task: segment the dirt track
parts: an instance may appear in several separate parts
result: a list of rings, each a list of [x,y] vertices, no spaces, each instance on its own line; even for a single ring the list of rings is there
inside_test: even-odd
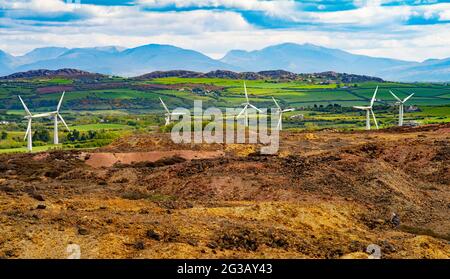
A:
[[[66,246],[72,242],[81,246],[81,258],[268,258],[367,258],[366,247],[372,243],[381,246],[382,258],[450,258],[450,144],[449,125],[414,129],[408,128],[369,132],[342,133],[331,131],[308,133],[282,133],[281,149],[278,156],[261,156],[253,145],[211,145],[183,146],[173,145],[166,135],[135,136],[120,140],[91,154],[75,151],[0,156],[0,258],[66,258]],[[393,211],[400,215],[400,226],[394,226],[389,220]]]

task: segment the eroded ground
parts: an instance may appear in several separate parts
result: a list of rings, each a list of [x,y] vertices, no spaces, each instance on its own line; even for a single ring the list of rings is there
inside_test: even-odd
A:
[[[57,151],[48,153],[0,155],[0,258],[67,258],[67,245],[72,243],[81,246],[81,258],[367,258],[366,247],[371,244],[380,245],[383,258],[450,258],[450,126],[438,125],[419,128],[394,129],[375,132],[347,132],[324,131],[311,133],[282,133],[281,149],[277,156],[258,155],[258,147],[245,145],[174,145],[165,134],[132,136],[118,141],[109,146],[89,153],[78,151]],[[396,226],[389,221],[394,211],[400,216],[400,225]]]

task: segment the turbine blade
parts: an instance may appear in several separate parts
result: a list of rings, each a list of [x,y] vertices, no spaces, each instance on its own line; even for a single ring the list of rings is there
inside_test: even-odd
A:
[[[372,107],[375,101],[377,92],[378,90],[378,85],[376,88],[373,96],[370,103],[370,107]]]
[[[296,108],[292,108],[288,109],[282,110],[282,112],[288,112],[296,110],[294,109]]]
[[[249,106],[260,112],[263,112],[255,106],[251,104],[248,104]]]
[[[243,109],[237,116],[237,119],[239,117],[247,110],[248,106],[247,104]]]
[[[27,114],[31,116],[32,115],[30,111],[29,110],[20,96],[17,97],[20,99],[20,100]]]
[[[277,126],[278,131],[281,127],[282,123],[282,112],[280,112],[279,117],[278,123]]]
[[[161,98],[159,97],[160,100],[165,110],[169,113],[170,113],[169,109],[168,108]]]
[[[282,110],[281,109],[281,108],[278,103],[274,98],[273,96],[272,98],[273,100],[278,109]]]
[[[174,112],[170,113],[170,115],[184,115],[187,113],[181,112]]]
[[[372,109],[370,109],[371,113],[373,117],[374,122],[377,129],[379,128],[378,125],[375,115]]]
[[[37,114],[30,116],[33,118],[42,118],[52,116],[55,114],[53,113],[40,113],[42,114]]]
[[[67,129],[69,132],[70,130],[68,126],[60,114],[59,113],[57,114],[59,118],[64,125]]]
[[[57,106],[57,110],[56,110],[58,113],[62,104],[63,99],[65,94],[65,90],[62,94],[62,95]]]
[[[389,91],[394,98],[400,102],[402,102],[400,98],[394,94],[390,89]]]
[[[353,106],[353,108],[364,110],[366,110],[370,107],[360,106]]]
[[[245,80],[244,82],[244,87],[245,97],[248,104],[249,100],[247,90]]]
[[[31,117],[28,121],[28,124],[25,136],[24,135],[24,140],[26,139],[31,130],[31,120],[32,122]]]
[[[414,94],[413,92],[412,94],[407,97],[403,100],[403,104],[404,103],[411,98]]]

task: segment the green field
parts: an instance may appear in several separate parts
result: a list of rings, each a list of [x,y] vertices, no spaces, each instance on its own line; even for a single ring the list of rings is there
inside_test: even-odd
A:
[[[0,149],[0,153],[21,153],[28,152],[28,151],[25,146],[20,148],[8,148]],[[39,152],[46,151],[52,148],[54,146],[50,145],[46,145],[44,146],[37,146],[33,147],[33,152]]]
[[[126,130],[131,129],[131,127],[127,125],[121,124],[105,124],[102,123],[98,124],[92,124],[78,125],[70,127],[73,131],[75,129],[82,132],[82,131],[97,130],[103,130],[101,129],[108,130],[115,130],[113,131]]]
[[[62,112],[72,131],[75,130],[85,137],[80,140],[63,143],[64,148],[73,148],[107,144],[115,138],[127,133],[152,131],[163,125],[163,109],[159,101],[161,97],[170,108],[183,107],[191,109],[195,100],[203,100],[203,108],[214,106],[222,109],[240,107],[245,100],[242,80],[215,78],[161,78],[150,80],[112,79],[90,82],[61,78],[37,79],[8,82],[0,82],[0,121],[7,121],[12,123],[7,125],[0,125],[0,132],[4,131],[8,134],[6,139],[0,140],[0,152],[24,152],[24,148],[8,148],[8,146],[26,146],[23,137],[26,126],[23,109],[17,97],[21,95],[32,112],[54,111],[61,94],[58,86],[70,86],[72,90],[67,90],[62,108]],[[414,92],[415,94],[406,105],[417,106],[420,110],[412,112],[405,111],[405,120],[421,124],[450,122],[450,85],[434,83],[402,83],[386,82],[380,83],[370,82],[345,84],[297,81],[257,80],[246,81],[250,101],[260,108],[275,108],[271,97],[275,97],[283,108],[295,108],[296,111],[285,114],[283,128],[288,129],[321,129],[326,128],[363,129],[365,116],[363,112],[352,109],[351,106],[368,104],[376,86],[380,86],[374,109],[381,128],[396,125],[398,109],[395,105],[395,100],[388,91],[392,90],[397,96],[403,98]],[[52,135],[52,123],[50,119],[41,119],[33,122],[33,131],[37,129],[46,130]],[[70,135],[61,125],[59,133],[62,140]],[[35,146],[36,151],[51,147],[45,143],[41,146]],[[303,114],[304,120],[288,118],[297,114]],[[97,132],[95,139],[85,139],[88,134],[92,135]]]
[[[9,115],[21,110],[21,106],[16,96],[20,94],[27,103],[32,111],[45,111],[55,107],[60,96],[60,92],[42,94],[38,92],[39,88],[53,88],[58,85],[72,84],[74,89],[66,93],[64,108],[77,111],[109,111],[114,110],[137,111],[150,111],[154,112],[160,110],[159,97],[163,98],[168,105],[175,106],[192,107],[194,100],[201,100],[208,104],[220,107],[236,106],[244,101],[243,86],[243,80],[238,80],[211,78],[161,78],[145,81],[115,81],[112,85],[107,82],[91,85],[82,84],[78,85],[75,81],[62,80],[54,79],[15,83],[1,84],[0,89],[0,109],[6,109]],[[439,84],[376,83],[372,82],[342,85],[333,84],[314,84],[301,81],[293,81],[283,82],[260,80],[251,80],[246,81],[250,99],[261,106],[272,107],[271,96],[275,97],[283,104],[298,107],[307,107],[313,105],[339,104],[343,106],[364,105],[370,98],[376,86],[380,87],[377,98],[379,103],[386,105],[394,103],[395,99],[389,94],[390,89],[400,97],[405,97],[411,93],[415,93],[414,97],[410,100],[409,105],[450,105],[450,86]],[[161,89],[142,86],[151,84],[172,86],[174,88]],[[108,89],[83,89],[83,87],[108,87],[113,87]],[[205,90],[203,86],[215,86],[212,90]]]

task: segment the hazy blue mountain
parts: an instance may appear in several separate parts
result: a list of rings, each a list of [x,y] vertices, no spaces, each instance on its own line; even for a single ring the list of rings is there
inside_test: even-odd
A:
[[[134,76],[143,74],[157,70],[175,70],[179,69],[201,71],[209,71],[219,69],[236,69],[219,61],[210,58],[198,52],[167,45],[151,44],[125,50],[115,47],[82,48],[70,49],[55,58],[27,64],[17,67],[17,70],[22,71],[37,69],[45,69],[54,70],[62,68],[73,68],[91,72],[95,72],[105,74],[111,74],[125,76]]]
[[[46,47],[44,48],[37,48],[29,52],[22,56],[15,57],[14,59],[14,63],[16,66],[20,66],[20,65],[33,63],[39,61],[52,59],[57,57],[69,50],[68,48],[54,47]]]
[[[334,71],[344,73],[375,76],[394,81],[450,81],[450,59],[430,59],[421,63],[384,58],[379,58],[352,54],[345,51],[308,44],[285,43],[254,51],[232,50],[219,60],[213,59],[199,52],[168,45],[150,44],[134,48],[126,49],[114,46],[69,49],[53,47],[35,49],[23,56],[15,57],[0,51],[0,75],[5,75],[25,71],[40,69],[55,70],[65,68],[70,68],[110,75],[131,76],[137,76],[155,71],[186,70],[200,72],[207,72],[217,70],[226,70],[242,72],[249,71],[256,72],[270,70],[284,70],[296,73],[304,73]]]
[[[387,79],[402,81],[450,81],[450,57],[445,59],[430,59],[418,64],[401,67],[390,69],[382,73]]]
[[[11,73],[12,69],[11,66],[13,59],[13,57],[5,52],[1,50],[0,51],[0,75],[5,75]]]
[[[304,44],[302,45],[290,43],[285,43],[250,52],[239,50],[231,51],[222,58],[221,61],[232,65],[239,66],[250,71],[261,71],[269,69],[281,69],[298,73],[308,73],[330,71],[351,73],[355,74],[376,75],[380,73],[380,69],[384,69],[415,64],[417,62],[410,62],[398,60],[382,58],[375,58],[367,56],[352,54],[341,50],[322,47],[310,44]]]
[[[119,73],[123,75],[133,76],[159,70],[163,71],[170,70],[184,70],[205,72],[219,69],[230,70],[234,70],[237,68],[213,59],[199,52],[180,48],[169,45],[150,44],[126,50],[120,53],[121,68]]]
[[[25,71],[39,69],[57,70],[63,68],[70,68],[99,73],[108,74],[113,74],[120,65],[117,61],[118,52],[105,51],[95,48],[75,48],[67,51],[57,57],[52,59],[44,60],[29,64],[22,65],[17,68],[18,71]]]

